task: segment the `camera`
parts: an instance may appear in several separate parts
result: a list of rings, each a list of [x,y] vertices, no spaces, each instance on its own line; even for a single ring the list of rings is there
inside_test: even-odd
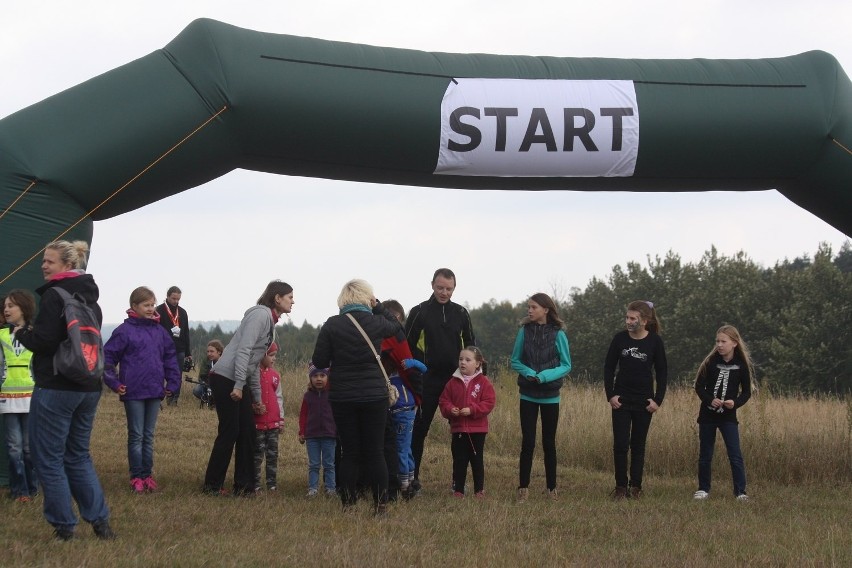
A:
[[[185,372],[189,372],[195,368],[194,362],[191,356],[186,356],[183,361],[183,369],[181,369]]]

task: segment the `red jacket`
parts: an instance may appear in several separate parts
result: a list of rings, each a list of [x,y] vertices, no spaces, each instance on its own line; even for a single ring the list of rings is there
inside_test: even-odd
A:
[[[492,384],[485,374],[478,373],[466,386],[458,369],[447,383],[439,399],[439,407],[442,415],[449,420],[452,433],[480,433],[489,431],[488,415],[494,408],[496,401],[496,395]],[[453,416],[451,411],[455,407],[459,409],[469,407],[472,413],[468,416]]]
[[[412,359],[413,357],[408,344],[404,337],[393,336],[382,340],[381,347],[382,354],[387,353],[396,366],[398,374],[407,388],[413,393],[416,405],[421,405],[422,381],[419,371],[406,369],[403,362],[406,359]]]
[[[254,414],[254,419],[257,430],[270,430],[279,428],[283,426],[283,397],[281,393],[280,380],[279,374],[272,368],[265,368],[261,366],[259,367],[261,394],[262,401],[266,408],[266,413],[261,415]]]

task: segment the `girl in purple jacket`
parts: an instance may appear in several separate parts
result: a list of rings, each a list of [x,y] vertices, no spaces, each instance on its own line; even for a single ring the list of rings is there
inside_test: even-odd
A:
[[[181,377],[176,358],[174,343],[168,333],[159,323],[155,294],[145,286],[134,289],[130,296],[130,307],[127,311],[128,318],[115,329],[104,347],[105,363],[104,381],[109,388],[118,394],[125,407],[128,431],[128,457],[131,489],[138,494],[155,491],[159,488],[152,475],[153,463],[153,437],[161,401],[179,389]]]

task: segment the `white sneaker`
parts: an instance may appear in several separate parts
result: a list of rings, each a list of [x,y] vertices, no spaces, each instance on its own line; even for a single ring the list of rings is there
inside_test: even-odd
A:
[[[736,497],[736,500],[743,502],[748,502],[750,499],[748,495],[746,494],[741,494]]]
[[[306,495],[306,497],[311,498],[316,497],[318,494],[318,490],[316,489],[310,488],[312,489],[309,489]]]
[[[709,496],[709,492],[703,490],[699,490],[694,493],[693,499],[698,500],[704,500],[708,498]]]

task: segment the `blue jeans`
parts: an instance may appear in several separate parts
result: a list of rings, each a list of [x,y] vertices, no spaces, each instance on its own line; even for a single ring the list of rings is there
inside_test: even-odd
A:
[[[130,476],[131,479],[137,478],[142,479],[152,476],[153,462],[153,447],[154,433],[161,403],[159,398],[140,400],[128,400],[124,401],[127,422],[128,434],[127,450]]]
[[[698,465],[698,478],[699,490],[710,492],[712,463],[717,429],[721,432],[726,448],[733,478],[733,490],[735,497],[746,493],[746,477],[743,457],[740,446],[738,424],[733,422],[715,424],[699,424],[699,439],[700,445]]]
[[[4,413],[4,417],[9,463],[10,496],[14,498],[32,496],[38,492],[38,484],[31,457],[29,441],[28,424],[28,413]]]
[[[78,521],[72,506],[72,497],[76,501],[82,518],[91,524],[108,520],[109,510],[89,452],[91,432],[101,392],[81,392],[46,389],[35,387],[30,408],[29,433],[34,466],[40,478],[44,500],[44,515],[47,521],[57,529],[73,530]]]
[[[308,476],[309,489],[317,490],[319,485],[319,478],[320,466],[322,465],[325,490],[330,492],[336,490],[335,475],[335,450],[337,442],[336,438],[326,437],[320,438],[307,438],[305,442],[308,458],[309,467]]]
[[[402,485],[407,487],[409,480],[413,479],[415,467],[415,462],[411,446],[414,422],[416,415],[416,406],[406,410],[398,410],[391,413],[391,417],[396,435],[397,449],[399,464],[398,476]]]

